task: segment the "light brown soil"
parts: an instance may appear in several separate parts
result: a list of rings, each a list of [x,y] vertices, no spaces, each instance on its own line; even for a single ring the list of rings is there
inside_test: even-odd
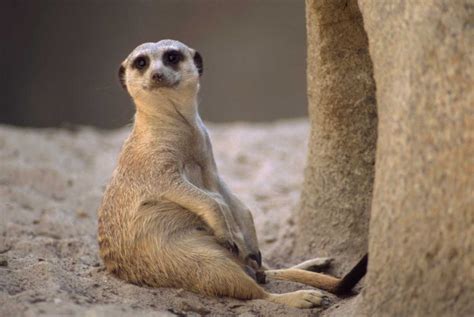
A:
[[[113,170],[120,147],[128,132],[128,128],[107,132],[84,127],[72,130],[48,129],[22,129],[0,125],[0,316],[74,315],[79,316],[171,316],[176,315],[311,316],[318,315],[324,309],[298,310],[260,300],[247,302],[225,298],[209,298],[178,289],[155,289],[128,284],[106,273],[99,258],[96,237],[97,218],[96,213],[104,187]],[[265,260],[273,266],[279,267],[294,263],[296,259],[291,258],[295,228],[291,215],[298,203],[306,155],[306,146],[309,127],[305,119],[264,124],[208,124],[219,169],[227,183],[253,210],[260,243]],[[309,287],[293,283],[272,281],[264,287],[278,293]],[[335,316],[339,308],[346,314],[352,299],[341,301],[332,296],[333,306],[326,311]],[[319,256],[314,253],[307,258]]]

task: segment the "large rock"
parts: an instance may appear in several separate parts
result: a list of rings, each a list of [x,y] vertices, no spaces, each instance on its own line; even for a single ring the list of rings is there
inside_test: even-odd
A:
[[[369,253],[369,269],[361,309],[358,315],[375,316],[474,316],[474,119],[474,54],[474,7],[472,1],[390,1],[360,1],[369,41],[370,53],[373,60],[377,92],[379,122],[374,193],[370,226]]]
[[[363,26],[362,17],[356,1],[308,0],[306,5],[308,53],[307,75],[308,79],[309,111],[311,126],[309,149],[301,207],[298,216],[299,233],[296,245],[296,255],[303,257],[322,255],[332,256],[339,254],[337,263],[345,263],[338,271],[346,269],[366,251],[370,208],[373,183],[377,118],[375,102],[375,87],[372,75],[372,65],[369,55],[367,38]]]

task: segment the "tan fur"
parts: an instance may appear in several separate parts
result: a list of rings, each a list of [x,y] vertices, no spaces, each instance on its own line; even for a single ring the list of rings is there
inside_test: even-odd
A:
[[[158,287],[177,287],[212,296],[228,296],[240,299],[265,299],[275,302],[303,308],[321,304],[322,296],[319,291],[300,291],[281,295],[269,294],[244,272],[244,266],[256,266],[249,256],[260,252],[251,213],[239,199],[231,193],[218,174],[208,133],[197,112],[197,95],[199,88],[199,76],[193,61],[194,50],[177,41],[166,40],[156,43],[146,43],[134,50],[122,65],[125,69],[124,82],[136,105],[136,113],[132,131],[122,148],[117,167],[107,188],[100,208],[98,230],[100,254],[108,271],[127,281]],[[164,51],[171,48],[178,49],[185,55],[178,73],[169,73],[176,78],[180,78],[178,86],[150,89],[150,72],[164,68],[160,59]],[[269,277],[288,279],[320,286],[327,284],[313,283],[312,273],[303,274],[296,269],[289,271],[269,271]],[[133,59],[142,54],[149,56],[151,63],[146,71],[141,73],[132,68]],[[238,247],[238,255],[231,252],[233,244]]]
[[[265,271],[266,276],[269,278],[292,281],[303,283],[312,286],[331,292],[335,292],[340,282],[340,279],[327,275],[319,273],[298,269],[291,269],[271,270]]]

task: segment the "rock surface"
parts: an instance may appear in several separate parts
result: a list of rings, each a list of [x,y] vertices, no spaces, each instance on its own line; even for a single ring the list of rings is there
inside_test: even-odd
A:
[[[225,298],[208,298],[178,289],[155,289],[131,285],[115,278],[104,271],[98,255],[96,236],[97,219],[96,213],[104,187],[113,170],[119,149],[128,132],[127,128],[109,132],[99,131],[89,128],[80,128],[75,131],[26,129],[0,126],[0,316],[76,315],[82,316],[169,316],[183,314],[189,316],[208,315],[277,316],[309,316],[317,314],[322,309],[298,310],[260,300],[247,302]],[[267,124],[239,124],[209,125],[219,169],[229,186],[252,208],[265,260],[276,267],[282,267],[295,262],[290,258],[295,230],[292,212],[299,199],[305,160],[308,125],[305,119]],[[272,281],[264,287],[278,293],[306,288],[300,284]],[[335,297],[331,297],[335,306],[343,305]]]
[[[325,256],[341,255],[338,262],[344,264],[339,268],[339,273],[348,269],[367,251],[368,227],[374,173],[375,147],[377,132],[377,118],[375,100],[375,86],[372,76],[372,64],[369,56],[367,39],[357,1],[307,0],[306,4],[308,55],[308,83],[309,115],[311,123],[311,136],[302,198],[301,209],[298,213],[300,233],[297,238],[296,255],[310,255],[324,252]]]
[[[469,1],[430,0],[424,1],[377,1],[365,0],[360,2],[369,41],[370,54],[373,60],[377,92],[379,123],[376,164],[376,175],[370,227],[369,252],[369,268],[361,308],[357,315],[372,316],[474,316],[474,310],[474,67],[474,3]]]

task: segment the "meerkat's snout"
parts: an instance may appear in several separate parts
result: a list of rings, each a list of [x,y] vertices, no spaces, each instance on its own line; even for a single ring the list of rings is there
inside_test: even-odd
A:
[[[164,71],[160,70],[157,70],[150,73],[149,84],[145,86],[148,89],[152,90],[162,88],[164,87],[171,88],[179,84],[180,80],[176,75],[172,74],[168,74]]]
[[[164,76],[161,72],[157,71],[157,72],[152,73],[152,80],[155,84],[159,84],[163,82],[164,80]]]

